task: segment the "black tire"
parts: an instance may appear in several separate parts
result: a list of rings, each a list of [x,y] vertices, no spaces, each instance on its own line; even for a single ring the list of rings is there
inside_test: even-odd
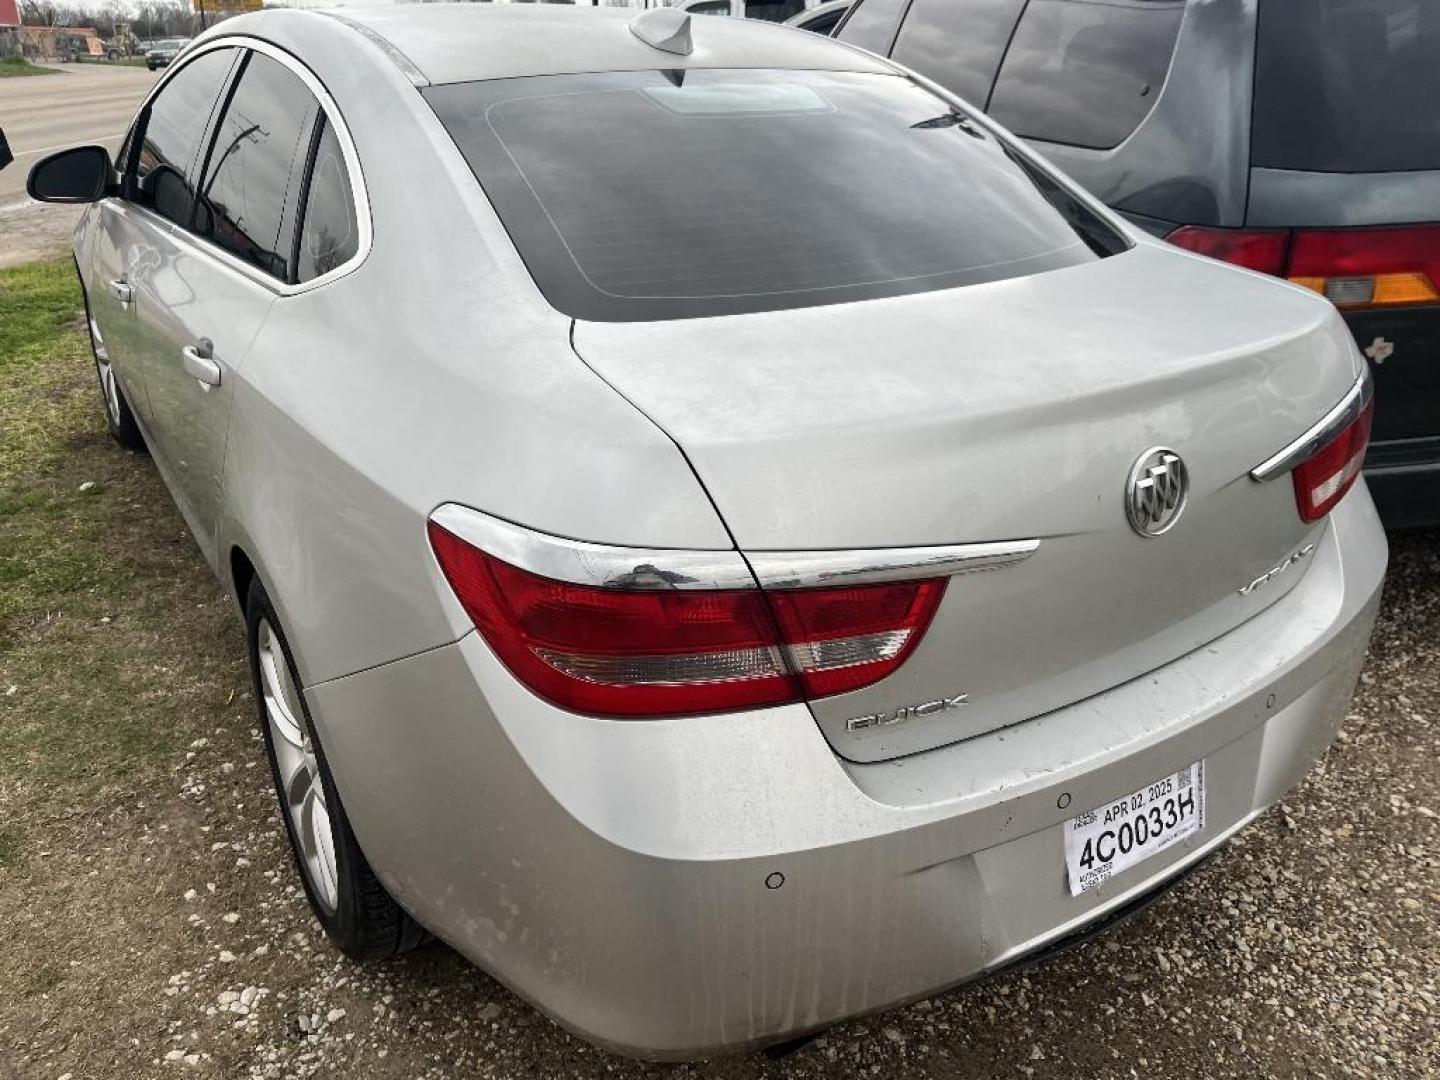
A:
[[[103,410],[111,437],[125,449],[141,453],[148,453],[148,448],[130,407],[123,388],[112,371],[109,377],[114,380],[114,396],[112,400],[106,374],[109,363],[95,337],[88,296],[82,283],[82,295],[85,305],[86,327],[92,351]]]
[[[350,958],[359,961],[382,960],[410,950],[430,939],[428,934],[390,896],[369,865],[350,826],[302,694],[299,701],[309,733],[329,815],[336,866],[336,903],[333,911],[319,899],[286,803],[272,731],[267,714],[260,664],[259,633],[262,621],[268,623],[273,639],[277,641],[294,685],[300,686],[295,660],[276,612],[258,576],[251,580],[246,601],[246,630],[253,691],[277,797],[295,865],[315,917],[333,943]]]

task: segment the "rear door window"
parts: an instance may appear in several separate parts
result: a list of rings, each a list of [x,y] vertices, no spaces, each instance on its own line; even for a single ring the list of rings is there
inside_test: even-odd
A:
[[[902,15],[906,6],[906,0],[859,0],[836,32],[837,39],[882,55],[889,54]]]
[[[1128,137],[1148,114],[1163,86],[1185,7],[1183,0],[1029,0],[1005,57],[991,97],[989,111],[996,120],[1026,138],[1095,149],[1111,149]]]
[[[927,76],[981,109],[985,108],[995,76],[1026,0],[914,0],[894,45],[893,59]]]
[[[1259,9],[1252,147],[1253,164],[1280,169],[1333,172],[1440,170],[1440,0],[1264,0]]]
[[[194,204],[193,170],[200,145],[217,100],[237,53],[235,49],[219,49],[200,55],[180,69],[162,87],[142,117],[143,132],[137,145],[132,136],[126,148],[124,159],[130,197],[135,202],[180,225],[188,226]]]
[[[688,70],[522,78],[436,86],[422,91],[476,174],[542,291],[557,309],[578,318],[612,321],[676,318],[800,307],[947,288],[1037,273],[1087,262],[1127,246],[1113,230],[966,114],[901,76],[815,71]]]
[[[251,52],[218,125],[203,175],[193,231],[246,262],[281,280],[286,280],[298,206],[298,192],[315,123],[320,112],[318,101],[296,74],[266,54]]]

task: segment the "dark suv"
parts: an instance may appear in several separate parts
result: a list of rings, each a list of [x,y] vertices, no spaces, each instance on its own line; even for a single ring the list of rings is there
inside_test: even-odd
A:
[[[835,36],[896,60],[943,85],[1027,140],[1099,197],[1143,227],[1182,246],[1295,281],[1327,296],[1341,308],[1377,378],[1377,413],[1366,475],[1387,525],[1440,524],[1440,0],[920,0],[859,0]]]

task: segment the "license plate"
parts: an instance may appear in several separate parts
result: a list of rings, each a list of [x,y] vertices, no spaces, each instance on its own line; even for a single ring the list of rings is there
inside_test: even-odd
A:
[[[1202,760],[1147,785],[1129,795],[1077,816],[1065,824],[1065,853],[1071,896],[1096,888],[1115,875],[1139,863],[1204,828],[1205,818],[1204,765]]]

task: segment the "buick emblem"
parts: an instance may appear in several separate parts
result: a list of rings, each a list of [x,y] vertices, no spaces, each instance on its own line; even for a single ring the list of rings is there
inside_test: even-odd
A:
[[[1155,447],[1143,453],[1130,470],[1125,496],[1126,517],[1134,531],[1143,537],[1159,536],[1169,530],[1181,516],[1186,506],[1189,485],[1188,470],[1179,455],[1169,448]]]

